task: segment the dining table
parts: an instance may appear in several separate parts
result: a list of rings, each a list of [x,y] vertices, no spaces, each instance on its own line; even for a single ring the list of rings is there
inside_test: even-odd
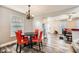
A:
[[[33,32],[25,32],[24,34],[26,37],[27,35],[30,42],[29,45],[29,48],[33,48],[32,41],[32,37],[36,34]]]

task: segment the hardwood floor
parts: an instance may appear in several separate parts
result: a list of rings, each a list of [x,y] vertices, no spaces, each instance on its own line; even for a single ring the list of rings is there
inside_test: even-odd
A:
[[[74,51],[71,45],[72,44],[70,44],[66,42],[64,41],[66,40],[63,40],[59,39],[59,35],[55,35],[49,34],[48,37],[48,41],[47,45],[46,45],[42,47],[41,46],[41,51],[38,51],[38,46],[34,46],[35,49],[30,49],[26,47],[22,50],[22,53],[43,53],[41,52],[48,53],[74,53]],[[1,53],[5,52],[3,53],[16,53],[16,44],[13,45],[12,45],[5,47],[1,48],[0,51]]]
[[[51,51],[49,50],[48,52],[53,52],[57,53],[55,52],[60,53],[74,53],[74,51],[71,45],[72,44],[67,43],[64,38],[63,40],[59,39],[59,36],[61,35],[58,35],[48,34],[48,42],[47,46],[49,47],[48,50],[51,46]]]

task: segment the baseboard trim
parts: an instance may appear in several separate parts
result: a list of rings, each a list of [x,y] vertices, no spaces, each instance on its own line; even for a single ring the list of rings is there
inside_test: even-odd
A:
[[[8,42],[0,45],[0,48],[10,45],[17,42],[16,41],[15,39],[14,41]]]

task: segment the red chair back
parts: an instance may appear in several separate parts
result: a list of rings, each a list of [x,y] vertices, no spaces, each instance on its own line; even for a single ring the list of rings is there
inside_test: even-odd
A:
[[[39,30],[37,28],[35,31],[35,35],[36,33],[38,36]]]
[[[39,30],[37,28],[35,31],[36,36],[35,34],[35,39],[38,40],[38,38]]]
[[[21,44],[22,36],[21,37],[21,32],[16,32],[16,37],[18,45],[19,44]]]
[[[16,31],[22,33],[22,30],[21,30]]]

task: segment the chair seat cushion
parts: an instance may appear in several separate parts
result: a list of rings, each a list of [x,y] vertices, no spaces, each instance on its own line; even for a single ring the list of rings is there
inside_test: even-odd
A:
[[[19,45],[24,44],[28,44],[28,40],[24,40],[22,39],[21,41],[17,41],[17,42]]]
[[[38,40],[32,40],[32,42],[38,42]]]

